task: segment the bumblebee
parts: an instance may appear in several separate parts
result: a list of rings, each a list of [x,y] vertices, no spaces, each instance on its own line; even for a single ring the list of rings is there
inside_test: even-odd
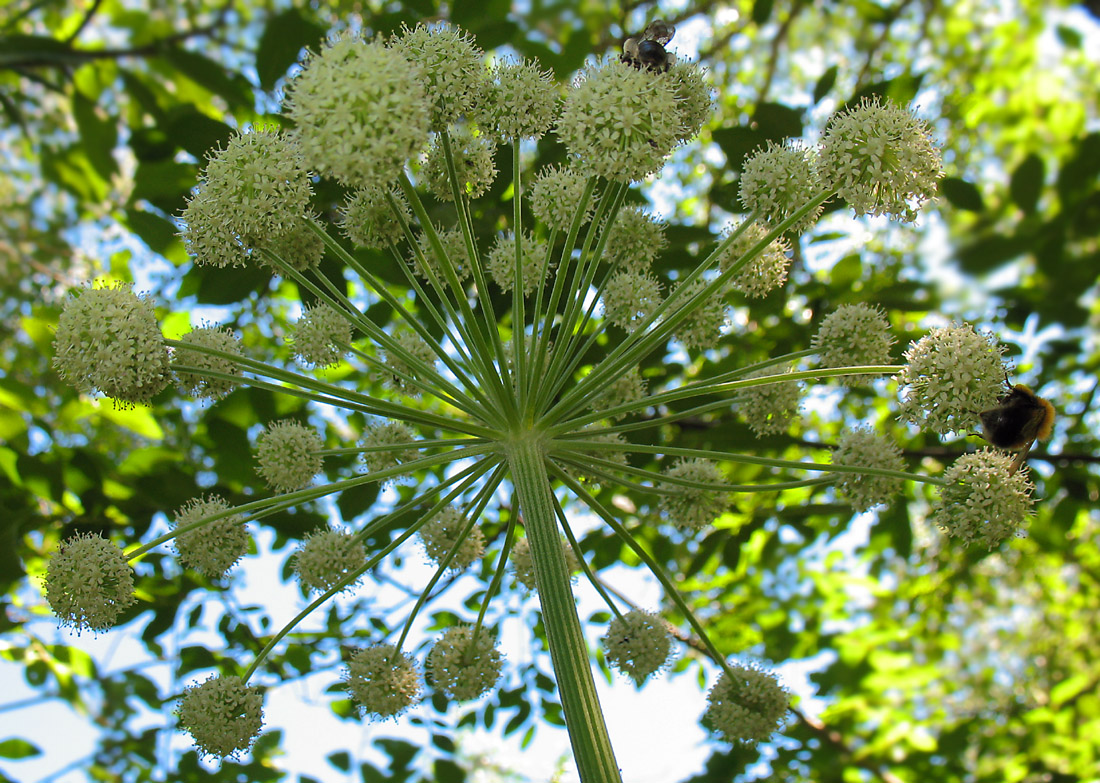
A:
[[[1010,472],[1015,473],[1023,463],[1035,440],[1047,440],[1052,432],[1055,410],[1049,401],[1038,396],[1024,384],[1008,385],[1008,393],[1000,399],[996,407],[979,413],[982,426],[981,436],[994,446],[1017,453]]]
[[[668,71],[675,57],[669,54],[664,47],[674,37],[675,27],[661,20],[656,20],[649,24],[640,36],[627,38],[623,45],[622,61],[631,65],[639,70],[643,68],[662,73]]]

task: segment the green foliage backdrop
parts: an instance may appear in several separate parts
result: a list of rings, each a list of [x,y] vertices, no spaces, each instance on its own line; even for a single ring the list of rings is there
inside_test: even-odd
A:
[[[61,699],[99,729],[99,746],[82,767],[88,779],[140,781],[198,776],[198,759],[188,751],[163,771],[154,728],[133,729],[135,718],[171,709],[171,697],[136,665],[101,673],[70,635],[56,631],[40,593],[46,559],[64,537],[81,530],[133,541],[146,535],[156,515],[180,507],[209,475],[226,498],[241,499],[258,486],[247,435],[259,425],[295,411],[294,402],[240,389],[201,417],[162,394],[151,407],[126,412],[79,396],[59,383],[50,366],[52,332],[66,289],[101,273],[150,285],[166,299],[182,299],[165,332],[186,328],[182,307],[222,306],[234,328],[273,318],[275,331],[285,328],[288,287],[261,270],[191,269],[174,224],[206,154],[239,127],[271,121],[283,78],[302,50],[353,18],[379,33],[441,15],[472,31],[486,50],[505,46],[568,77],[589,54],[609,51],[653,17],[710,24],[699,54],[718,92],[719,111],[700,148],[679,155],[654,193],[671,201],[668,269],[686,269],[736,204],[738,173],[744,156],[768,140],[816,135],[833,109],[874,93],[917,103],[934,122],[949,167],[937,207],[915,228],[895,229],[888,244],[864,240],[862,226],[839,216],[803,239],[786,289],[753,308],[767,353],[739,357],[740,364],[805,347],[822,315],[859,297],[889,311],[900,345],[921,334],[932,311],[978,323],[1012,346],[1018,374],[1059,408],[1055,438],[1031,460],[1041,500],[1027,537],[991,554],[947,545],[923,520],[928,501],[920,490],[876,517],[852,556],[805,557],[809,543],[824,551],[855,524],[851,510],[825,490],[740,502],[729,525],[692,544],[652,537],[651,551],[673,573],[725,652],[751,650],[776,662],[834,653],[812,680],[828,707],[819,717],[800,708],[769,763],[776,779],[795,781],[1095,781],[1100,769],[1100,515],[1096,460],[1100,237],[1100,125],[1096,23],[1083,8],[1043,3],[691,2],[651,6],[534,1],[522,14],[503,2],[345,2],[240,4],[186,0],[154,4],[13,0],[0,9],[0,286],[0,584],[0,658],[17,665],[42,699]],[[382,742],[390,769],[362,768],[363,780],[464,780],[466,765],[450,739],[456,725],[481,725],[510,734],[561,721],[545,662],[486,706],[431,718],[434,747]],[[174,652],[166,636],[202,626],[196,591],[210,590],[154,552],[138,572],[140,639],[152,661]],[[236,607],[227,597],[218,625],[230,649],[183,646],[173,668],[177,679],[263,645],[250,629],[269,625],[265,606]],[[17,776],[19,759],[51,750],[17,731],[19,706],[0,697],[0,775]],[[731,415],[680,432],[685,447],[751,447],[758,439]],[[262,738],[244,767],[227,765],[211,779],[280,780],[278,733]],[[947,462],[970,444],[894,428],[910,464]],[[696,783],[738,780],[759,759],[759,750],[716,748]],[[280,660],[287,679],[327,666],[340,639],[313,639]],[[300,510],[268,518],[280,556],[324,515]],[[599,565],[630,558],[617,539],[595,531],[584,544]],[[844,402],[851,417],[876,421],[885,413],[881,398],[856,388]],[[349,520],[372,506],[374,489],[341,496],[338,511]],[[795,433],[766,443],[780,456],[807,448]],[[656,382],[693,371],[667,362],[646,368]],[[401,279],[382,255],[369,259],[383,279]],[[346,606],[328,616],[330,629],[367,606]],[[335,210],[343,193],[320,193],[320,207]],[[544,145],[538,164],[555,162],[561,148]],[[342,771],[353,762],[335,747],[330,761]],[[756,468],[743,465],[731,480],[751,482]],[[394,316],[381,309],[369,315],[382,325]],[[510,210],[498,191],[489,209]],[[332,709],[352,717],[338,693]]]

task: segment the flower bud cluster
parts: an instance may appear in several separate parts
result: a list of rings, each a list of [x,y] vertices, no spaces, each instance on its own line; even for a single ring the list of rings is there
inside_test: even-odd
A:
[[[287,88],[286,112],[295,125],[296,137],[307,165],[320,174],[333,177],[349,187],[386,188],[400,174],[406,161],[427,144],[432,112],[432,102],[425,90],[426,76],[422,68],[407,57],[407,52],[349,36],[330,43],[317,54],[311,53]]]
[[[865,97],[858,105],[835,116],[826,129],[816,161],[818,176],[829,191],[834,190],[849,203],[856,215],[887,215],[903,221],[914,221],[919,209],[935,196],[938,181],[942,174],[942,162],[927,125],[899,105]]]
[[[235,758],[250,748],[263,727],[263,696],[260,688],[246,685],[236,676],[211,677],[201,684],[187,688],[181,699],[178,711],[180,728],[189,732],[198,748],[204,755],[221,758],[228,757]]]
[[[944,475],[945,485],[940,488],[939,497],[932,510],[931,520],[949,536],[961,539],[965,544],[977,543],[991,550],[1013,535],[1023,535],[1022,531],[1031,513],[1033,487],[1026,471],[1015,469],[1012,455],[988,448],[959,457]]]
[[[663,223],[649,214],[642,207],[628,207],[620,210],[610,228],[606,229],[607,237],[604,249],[604,258],[617,269],[638,273],[646,273],[651,270],[652,262],[668,244]]]
[[[768,228],[758,223],[752,223],[744,228],[719,257],[720,270],[725,272],[735,265],[740,265],[730,278],[730,287],[752,298],[761,298],[785,282],[790,262],[790,244],[781,237],[772,241],[759,253],[747,261],[742,261],[752,248],[767,236]]]
[[[814,169],[810,151],[800,145],[789,143],[778,145],[770,141],[765,148],[759,149],[746,159],[740,181],[740,198],[743,205],[751,211],[758,211],[769,225],[775,226],[792,216],[797,210],[812,200],[820,191],[821,187]],[[790,230],[796,233],[802,233],[812,227],[821,213],[822,207],[818,206],[793,225]]]
[[[1006,372],[1002,359],[1003,349],[991,334],[980,334],[967,324],[933,328],[926,336],[911,344],[905,353],[906,365],[896,378],[904,388],[899,414],[902,419],[938,434],[970,430],[978,425],[978,413],[995,406],[1003,395]]]
[[[832,464],[853,467],[864,467],[900,471],[904,469],[904,462],[899,448],[892,440],[878,435],[868,428],[858,427],[844,431],[838,439],[837,447],[832,454]],[[854,509],[860,513],[878,505],[887,504],[898,491],[900,480],[881,476],[851,473],[838,473],[837,485],[851,501]]]
[[[396,351],[384,350],[385,365],[395,373],[389,379],[394,388],[414,397],[419,397],[421,393],[420,388],[407,381],[396,373],[403,373],[414,378],[422,378],[423,374],[417,366],[411,365]],[[417,334],[410,331],[401,331],[391,336],[397,344],[422,365],[434,369],[437,356],[434,349]]]
[[[439,565],[455,546],[468,521],[460,509],[449,505],[421,527],[419,533],[420,539],[430,560]],[[480,528],[475,524],[463,540],[449,564],[449,569],[455,571],[464,570],[482,558],[484,551],[484,537]]]
[[[420,455],[416,447],[408,448],[408,444],[415,444],[416,438],[412,430],[401,421],[384,421],[368,425],[361,442],[364,448],[394,447],[381,450],[367,451],[362,454],[362,458],[369,471],[376,472],[396,467],[401,464],[415,459]]]
[[[640,374],[639,368],[635,367],[622,374],[600,394],[593,403],[591,407],[593,411],[605,411],[623,405],[640,401],[647,396],[648,383]],[[616,420],[623,419],[628,413],[618,413],[611,419]]]
[[[676,97],[680,123],[676,136],[677,142],[684,143],[696,137],[708,119],[714,114],[714,96],[704,77],[704,71],[694,63],[678,59],[667,72],[669,87]]]
[[[482,630],[475,635],[474,626],[453,626],[445,631],[443,635],[433,646],[427,657],[425,666],[428,677],[434,688],[454,701],[467,701],[478,698],[492,688],[500,677],[503,657],[486,631]]]
[[[639,686],[652,674],[659,671],[665,666],[671,652],[671,640],[663,620],[654,613],[642,610],[635,610],[612,619],[607,633],[602,640],[608,662],[615,669],[631,678]]]
[[[485,258],[485,267],[490,276],[506,293],[510,293],[515,286],[515,234],[508,232],[497,236],[496,241]],[[523,295],[528,296],[545,283],[546,275],[552,270],[552,264],[547,264],[548,247],[544,241],[537,239],[529,234],[524,234],[522,241],[522,263]]]
[[[549,130],[557,117],[560,104],[560,91],[551,71],[540,69],[537,63],[525,61],[518,63],[505,63],[494,67],[492,74],[494,82],[491,86],[491,95],[483,111],[485,124],[506,141],[539,138]]]
[[[495,144],[484,135],[473,135],[466,127],[451,134],[452,159],[459,188],[469,198],[478,198],[488,190],[496,176],[497,170],[494,164]],[[426,187],[438,200],[453,201],[452,180],[447,166],[442,136],[437,136],[429,148],[423,169]]]
[[[603,293],[602,302],[604,318],[611,324],[632,332],[648,320],[660,305],[663,300],[660,281],[655,275],[642,272],[621,271],[613,273],[608,280]]]
[[[325,303],[321,303],[307,310],[294,326],[291,340],[295,357],[308,366],[325,367],[338,364],[344,356],[345,350],[342,346],[350,343],[352,338],[352,325],[344,315]]]
[[[348,662],[345,678],[347,690],[364,715],[376,719],[396,717],[418,702],[422,692],[421,679],[415,663],[411,657],[388,644],[376,644],[368,647],[356,649]]]
[[[567,231],[582,203],[587,184],[586,177],[575,169],[558,166],[549,166],[540,171],[530,191],[532,211],[536,218],[549,228],[561,231]],[[590,198],[584,205],[582,212],[582,224],[590,221],[593,210],[593,204]]]
[[[765,741],[782,725],[789,708],[789,693],[779,683],[775,675],[754,666],[732,665],[733,678],[724,671],[708,694],[708,708],[704,716],[704,722],[712,726],[731,743],[748,744]]]
[[[300,583],[308,591],[324,592],[334,587],[343,580],[361,570],[366,562],[365,550],[361,541],[352,532],[330,528],[322,528],[308,535],[295,555],[294,568]],[[358,578],[344,585],[343,590],[352,588],[359,583]]]
[[[890,324],[884,312],[877,307],[859,303],[848,305],[842,305],[823,319],[812,340],[811,346],[819,355],[822,366],[830,368],[850,366],[887,364],[890,360],[890,350],[895,341],[890,332]]]
[[[445,265],[449,266],[460,281],[465,281],[472,276],[472,264],[464,236],[458,226],[437,232],[445,260],[441,259],[432,246],[427,234],[422,234],[418,239],[418,247],[413,256],[413,264],[418,276],[430,280],[434,277],[442,287],[446,287],[446,278]]]
[[[509,561],[512,567],[516,580],[530,591],[537,591],[537,583],[533,560],[528,539],[524,537],[516,540],[509,555]],[[560,542],[566,561],[566,569],[572,575],[580,569],[580,564],[571,546],[562,538]]]
[[[97,534],[79,534],[64,541],[49,562],[45,582],[46,599],[61,625],[81,630],[105,631],[114,625],[123,611],[134,603],[134,584],[132,571],[123,552],[108,540]]]
[[[341,218],[341,225],[346,235],[358,246],[375,249],[382,249],[398,242],[405,237],[403,223],[408,226],[412,220],[411,212],[406,202],[396,193],[391,193],[400,217],[395,213],[385,192],[377,188],[360,188],[350,195],[344,207]]]
[[[173,363],[198,368],[203,372],[194,373],[176,370],[176,377],[183,391],[196,397],[214,400],[224,397],[236,388],[237,382],[224,378],[212,377],[204,373],[211,370],[226,375],[239,376],[241,371],[239,365],[234,361],[197,350],[176,349]],[[213,327],[200,327],[183,336],[182,342],[202,348],[214,349],[239,356],[243,355],[240,341],[230,330]]]
[[[466,116],[474,116],[487,100],[490,90],[489,75],[483,64],[484,54],[468,33],[448,25],[418,25],[413,28],[403,27],[400,33],[391,36],[387,44],[391,49],[419,68],[424,75],[424,84],[431,110],[431,129],[439,132]]]
[[[232,514],[176,535],[174,545],[182,563],[211,579],[224,578],[228,572],[246,554],[251,539],[244,523],[244,517],[239,514]],[[175,513],[174,527],[179,528],[199,521],[206,517],[228,510],[230,506],[221,496],[211,495],[207,497],[193,498]]]
[[[91,393],[98,391],[125,405],[146,404],[168,384],[169,356],[155,315],[153,301],[134,294],[129,286],[121,285],[109,288],[86,288],[75,292],[67,301],[60,317],[54,341],[54,366],[63,380],[82,392]]]
[[[700,530],[712,524],[714,519],[726,511],[729,505],[728,493],[712,487],[693,487],[670,483],[666,485],[672,492],[660,496],[659,510],[673,525],[695,531]],[[719,467],[711,461],[702,459],[683,459],[665,471],[666,477],[704,484],[723,485],[726,481]]]
[[[598,175],[617,182],[639,181],[658,170],[682,133],[682,120],[676,97],[665,76],[634,68],[614,57],[586,69],[579,81],[568,93],[558,123],[557,134],[584,175]]]
[[[689,350],[705,350],[714,347],[716,341],[727,324],[726,304],[719,290],[703,298],[702,302],[694,306],[676,327],[673,336]],[[699,295],[708,285],[706,280],[696,279],[685,287],[677,286],[672,295],[678,298],[683,307],[691,298]]]
[[[796,381],[780,381],[738,390],[737,396],[738,404],[741,415],[754,433],[759,436],[785,433],[798,413],[801,402],[801,384]],[[749,374],[748,378],[782,375],[784,371],[772,366]]]
[[[244,265],[260,247],[274,252],[295,268],[304,269],[317,264],[321,255],[320,239],[306,228],[301,219],[310,214],[311,183],[310,176],[298,144],[286,135],[270,129],[235,135],[225,147],[212,153],[205,169],[203,182],[189,201],[182,215],[184,241],[196,263],[217,266]]]
[[[307,487],[321,470],[323,459],[317,452],[323,448],[323,441],[315,431],[295,421],[285,420],[270,424],[258,438],[256,455],[259,473],[271,488],[281,492],[287,492]]]

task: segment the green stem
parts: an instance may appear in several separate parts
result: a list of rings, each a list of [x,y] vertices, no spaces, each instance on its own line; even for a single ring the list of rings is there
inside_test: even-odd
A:
[[[621,540],[638,556],[663,586],[667,595],[680,610],[699,636],[714,661],[720,664],[729,677],[736,677],[725,657],[717,649],[704,628],[677,589],[670,575],[661,566],[614,516],[611,512],[583,487],[559,469],[555,469],[556,477],[563,481],[576,495],[584,503],[607,523]]]
[[[395,648],[400,649],[403,645],[419,612],[428,600],[435,597],[432,592],[435,586],[445,573],[464,542],[476,524],[489,501],[502,480],[505,470],[504,465],[498,465],[494,473],[479,491],[473,502],[474,506],[464,527],[457,537],[454,544],[443,559],[439,562],[436,570],[429,582],[422,588],[413,609],[407,619]],[[418,530],[427,520],[436,516],[443,507],[438,504],[409,529]],[[444,499],[450,503],[449,497]]]
[[[669,489],[663,484],[673,484],[685,487],[741,494],[773,492],[830,484],[836,481],[835,477],[829,476],[782,482],[755,484],[722,484],[694,481],[662,474],[656,474],[652,471],[596,457],[590,453],[578,452],[576,456],[566,454],[554,453],[554,461],[560,465],[567,465],[597,480],[628,487],[636,491],[656,495],[680,494],[681,490]],[[627,474],[654,482],[649,484],[624,478]]]
[[[600,580],[588,564],[583,556],[581,548],[570,526],[564,509],[555,497],[555,511],[562,529],[581,569],[589,582],[603,599],[607,605],[616,616],[621,618],[622,614],[616,605]]]
[[[735,380],[725,380],[740,375],[737,371],[690,383],[678,388],[645,397],[646,407],[657,407],[674,402],[704,395],[723,393],[765,385],[851,375],[884,375],[897,373],[903,369],[903,365],[869,365],[863,366],[795,371]],[[612,418],[618,414],[637,410],[640,406],[638,402],[633,402],[569,419],[547,429],[550,434],[557,435],[576,430],[592,422]],[[727,400],[723,402],[727,407],[731,403]]]
[[[621,778],[597,695],[586,644],[577,612],[568,571],[558,532],[554,499],[549,479],[543,445],[537,433],[527,431],[510,444],[508,460],[527,532],[550,652],[572,747],[581,780],[585,783],[621,783]]]

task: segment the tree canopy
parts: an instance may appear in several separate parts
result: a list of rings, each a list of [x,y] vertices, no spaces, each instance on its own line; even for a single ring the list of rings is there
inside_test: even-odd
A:
[[[425,20],[445,19],[471,32],[486,52],[534,59],[565,82],[592,56],[619,55],[623,40],[659,17],[678,27],[669,50],[696,42],[718,109],[694,144],[678,147],[660,178],[628,191],[626,204],[651,205],[669,222],[656,272],[683,277],[742,209],[739,194],[747,156],[772,141],[817,142],[832,114],[875,95],[915,106],[941,145],[946,171],[935,203],[911,226],[851,218],[845,204],[833,200],[815,229],[793,239],[792,267],[781,291],[736,307],[744,321],[715,346],[730,369],[805,350],[827,313],[863,301],[886,313],[899,350],[934,327],[965,320],[996,335],[1014,366],[1010,382],[1027,383],[1057,408],[1053,438],[1028,455],[1037,503],[1025,536],[989,550],[946,539],[930,521],[931,488],[911,483],[891,506],[861,515],[829,484],[740,497],[719,524],[697,537],[638,532],[650,556],[666,570],[723,655],[743,653],[776,662],[812,660],[820,712],[796,701],[786,727],[763,747],[715,744],[704,771],[683,781],[751,780],[763,758],[778,780],[1068,781],[1093,779],[1100,768],[1100,666],[1094,653],[1100,602],[1100,525],[1096,424],[1100,177],[1098,26],[1085,7],[1042,3],[715,3],[643,4],[412,2],[229,3],[184,0],[155,4],[14,1],[0,10],[0,104],[5,116],[0,184],[0,473],[0,579],[4,587],[0,656],[42,700],[60,700],[95,729],[96,749],[78,768],[86,779],[141,781],[199,776],[199,755],[157,738],[175,729],[174,705],[188,681],[253,657],[287,617],[286,609],[180,567],[168,550],[150,551],[135,571],[137,601],[122,618],[141,657],[109,667],[83,649],[89,640],[59,629],[43,598],[45,566],[62,541],[79,532],[131,543],[153,539],[200,488],[241,503],[265,491],[252,459],[256,431],[273,420],[307,415],[301,400],[244,387],[209,406],[182,404],[171,390],[129,410],[62,384],[51,363],[59,315],[69,290],[103,275],[152,293],[170,339],[209,318],[240,333],[246,350],[283,337],[315,295],[268,268],[193,266],[176,224],[209,157],[243,128],[288,127],[281,101],[288,74],[336,28],[386,35]],[[378,739],[387,769],[333,746],[329,763],[364,780],[462,781],[473,774],[453,738],[465,726],[532,738],[541,726],[563,724],[540,615],[531,603],[509,603],[498,619],[519,617],[533,629],[532,653],[501,691],[460,710],[432,698],[410,718],[433,742]],[[940,436],[897,421],[896,386],[880,381],[823,389],[790,428],[763,434],[729,407],[680,421],[667,442],[646,429],[636,443],[825,459],[846,430],[867,421],[899,443],[906,466],[937,473],[980,441]],[[324,670],[335,684],[323,697],[338,720],[360,720],[336,678],[344,646],[392,632],[419,594],[395,562],[371,577],[393,589],[334,604],[265,664],[268,675],[288,683]],[[353,521],[377,506],[381,488],[367,484],[343,492],[332,504],[276,510],[255,542],[301,608],[292,575],[294,546],[331,517]],[[283,780],[280,731],[263,734],[243,762],[205,768],[213,779]],[[476,609],[506,535],[510,509],[481,524],[490,551],[476,581],[443,578],[456,606]],[[50,740],[9,721],[0,741],[0,776],[19,780],[22,759],[51,756]],[[671,600],[659,609],[680,634],[674,681],[693,689],[708,651]],[[698,351],[649,355],[640,369],[653,388],[683,384],[701,371]],[[607,528],[593,527],[580,542],[592,567],[639,566],[638,556]],[[477,201],[478,242],[487,247],[514,207],[503,179]],[[312,205],[326,218],[338,214],[347,190],[321,180]],[[406,285],[394,258],[373,250],[360,257],[387,284]],[[561,145],[545,140],[530,148],[530,171],[566,160]],[[749,485],[767,473],[759,464],[728,465],[726,480]],[[394,308],[379,303],[365,315],[382,329],[399,323]],[[455,624],[452,609],[433,611],[433,629]],[[361,432],[369,419],[354,415],[332,426]],[[614,502],[643,508],[650,500],[627,491]],[[333,258],[325,257],[320,274],[344,282]],[[587,359],[595,366],[612,348],[595,342]],[[382,379],[365,378],[362,393],[381,396]],[[11,719],[31,702],[0,703]],[[351,471],[352,456],[327,458]],[[294,772],[304,782],[326,772]],[[506,150],[493,163],[511,168]]]

